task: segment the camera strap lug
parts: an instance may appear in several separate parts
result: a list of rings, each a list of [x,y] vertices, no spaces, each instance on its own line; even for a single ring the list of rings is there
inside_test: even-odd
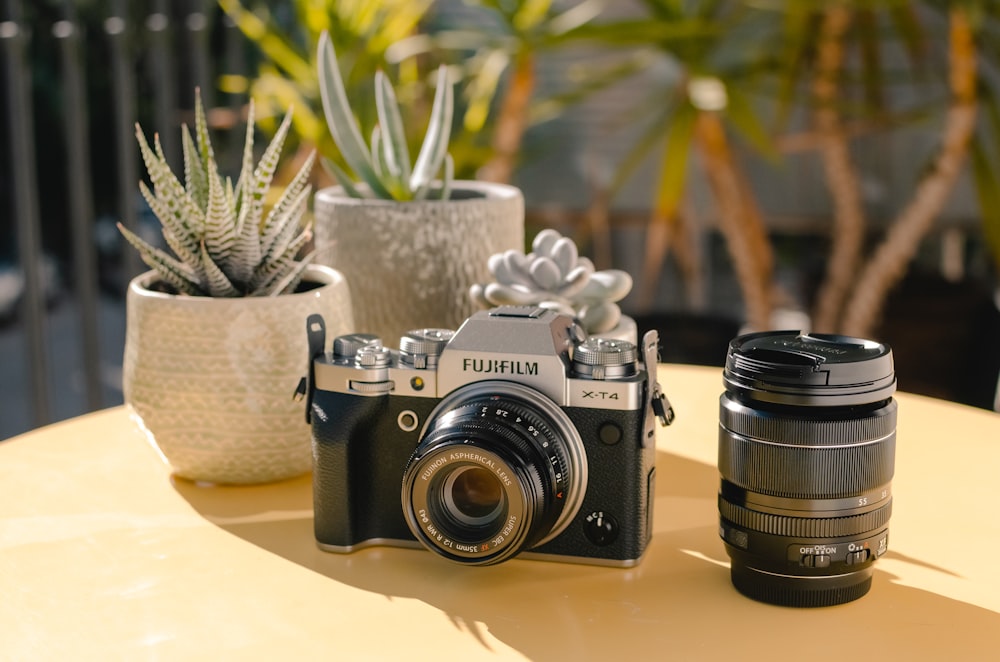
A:
[[[675,416],[674,411],[668,399],[657,382],[653,383],[653,391],[651,403],[654,413],[660,421],[661,425],[666,426],[670,425],[674,420]]]
[[[315,389],[315,361],[325,353],[326,337],[325,321],[320,314],[312,314],[307,318],[306,327],[309,354],[307,375],[301,378],[293,394],[293,399],[297,401],[306,400],[305,411],[305,419],[307,424],[311,424],[312,402]]]
[[[643,335],[643,362],[647,377],[647,386],[646,390],[648,401],[647,403],[655,416],[663,426],[669,425],[674,421],[675,415],[671,404],[662,390],[657,378],[657,369],[659,357],[658,346],[659,337],[655,330],[650,330]]]

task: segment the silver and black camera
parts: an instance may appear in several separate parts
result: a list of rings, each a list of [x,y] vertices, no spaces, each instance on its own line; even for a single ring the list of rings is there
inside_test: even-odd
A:
[[[321,549],[347,553],[370,545],[423,546],[448,559],[468,565],[496,564],[516,556],[629,567],[639,561],[651,536],[655,472],[654,420],[667,424],[674,416],[656,381],[657,334],[646,333],[641,349],[628,342],[587,337],[571,317],[538,307],[503,307],[474,314],[458,330],[424,329],[403,335],[398,350],[385,347],[373,334],[353,334],[335,338],[332,353],[326,352],[323,319],[315,315],[306,323],[311,357],[308,380],[302,388],[313,433],[315,534]]]

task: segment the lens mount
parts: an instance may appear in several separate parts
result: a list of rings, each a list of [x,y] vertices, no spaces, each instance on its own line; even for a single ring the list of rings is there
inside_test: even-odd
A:
[[[586,455],[578,431],[563,411],[548,398],[525,386],[513,382],[487,381],[460,388],[445,398],[431,413],[403,476],[401,503],[412,534],[426,547],[447,558],[465,564],[484,565],[502,562],[526,549],[542,544],[561,533],[579,510],[586,487],[587,475]]]

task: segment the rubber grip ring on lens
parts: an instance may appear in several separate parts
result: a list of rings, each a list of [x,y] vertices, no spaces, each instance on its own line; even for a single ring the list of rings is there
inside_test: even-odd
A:
[[[834,538],[861,535],[886,526],[890,520],[892,507],[891,500],[883,506],[873,511],[854,516],[822,518],[804,518],[776,515],[754,511],[731,503],[719,496],[719,512],[722,517],[738,527],[766,534],[795,538]]]

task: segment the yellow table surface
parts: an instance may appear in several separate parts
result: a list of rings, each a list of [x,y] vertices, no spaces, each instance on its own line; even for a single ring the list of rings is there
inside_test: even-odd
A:
[[[294,659],[317,655],[329,659],[444,659],[622,660],[647,653],[659,659],[787,660],[995,659],[1000,642],[1000,415],[908,394],[899,394],[898,438],[889,552],[876,565],[873,588],[866,597],[846,605],[812,610],[775,607],[751,601],[730,587],[727,557],[717,532],[717,399],[722,386],[719,369],[664,364],[658,375],[679,416],[674,425],[659,432],[654,539],[641,565],[628,570],[521,560],[485,568],[459,567],[423,550],[373,548],[345,556],[321,552],[312,539],[311,477],[257,487],[203,487],[175,478],[121,406],[51,426],[0,443],[0,659]]]

